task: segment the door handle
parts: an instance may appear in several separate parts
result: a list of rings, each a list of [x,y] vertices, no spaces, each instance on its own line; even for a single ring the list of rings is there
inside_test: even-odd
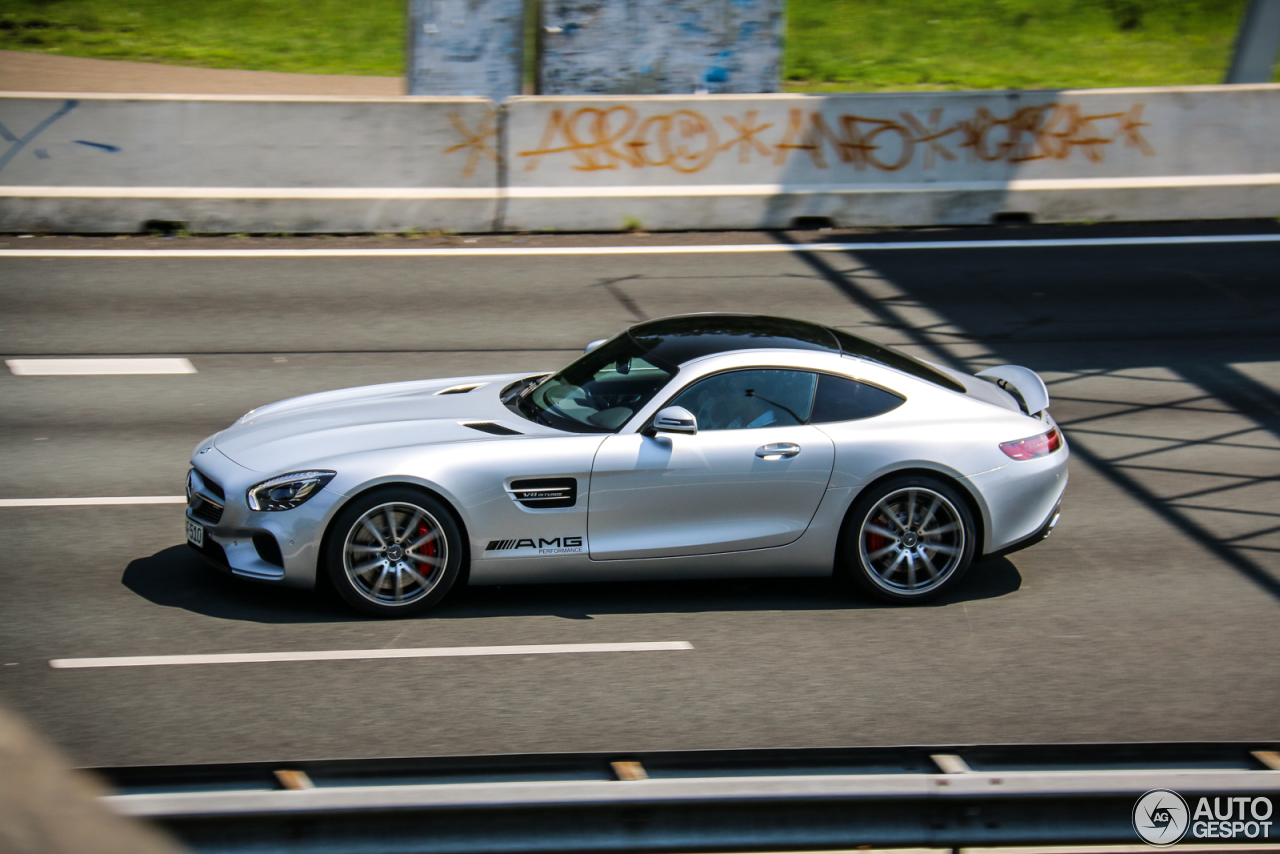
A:
[[[756,456],[766,460],[773,460],[793,457],[799,454],[801,449],[799,445],[792,443],[773,443],[762,446],[755,451]]]

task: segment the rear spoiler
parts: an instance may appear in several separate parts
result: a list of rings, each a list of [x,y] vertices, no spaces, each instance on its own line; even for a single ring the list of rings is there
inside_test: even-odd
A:
[[[976,372],[976,376],[992,382],[1012,395],[1026,414],[1035,416],[1047,409],[1051,403],[1046,385],[1037,373],[1027,368],[1014,365],[1002,365]]]

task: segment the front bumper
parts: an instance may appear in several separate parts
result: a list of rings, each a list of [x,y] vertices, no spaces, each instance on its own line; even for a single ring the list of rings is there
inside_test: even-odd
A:
[[[262,480],[263,475],[237,465],[214,449],[193,459],[193,465],[205,482],[197,481],[187,507],[186,518],[204,527],[204,546],[189,544],[196,552],[220,569],[239,577],[287,586],[309,588],[315,585],[321,541],[329,520],[343,499],[341,494],[324,488],[301,506],[288,511],[252,511],[247,504],[245,495],[247,487]],[[201,501],[222,504],[221,514],[206,507],[197,514]],[[215,494],[219,487],[223,496]]]

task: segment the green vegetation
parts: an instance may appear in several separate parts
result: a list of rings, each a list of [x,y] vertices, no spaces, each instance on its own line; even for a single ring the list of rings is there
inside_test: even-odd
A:
[[[397,76],[403,73],[405,1],[399,0],[181,0],[1,0],[0,5],[0,49],[205,67],[316,73]]]
[[[1206,84],[1222,82],[1245,0],[921,0],[790,0],[788,7],[789,38],[784,77],[787,91],[852,91],[1032,88],[1072,88]]]
[[[789,0],[785,88],[790,91],[847,91],[1134,86],[1216,83],[1223,78],[1244,0],[832,0]],[[4,0],[0,5],[0,49],[211,67],[298,72],[397,76],[403,72],[404,0],[216,0],[195,3],[176,0]]]

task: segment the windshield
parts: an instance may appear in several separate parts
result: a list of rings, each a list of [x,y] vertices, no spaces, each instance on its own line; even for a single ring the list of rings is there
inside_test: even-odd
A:
[[[623,425],[676,375],[676,369],[646,355],[646,350],[624,333],[586,354],[562,370],[521,393],[514,403],[514,408],[523,416],[533,421],[571,432],[612,433]]]

